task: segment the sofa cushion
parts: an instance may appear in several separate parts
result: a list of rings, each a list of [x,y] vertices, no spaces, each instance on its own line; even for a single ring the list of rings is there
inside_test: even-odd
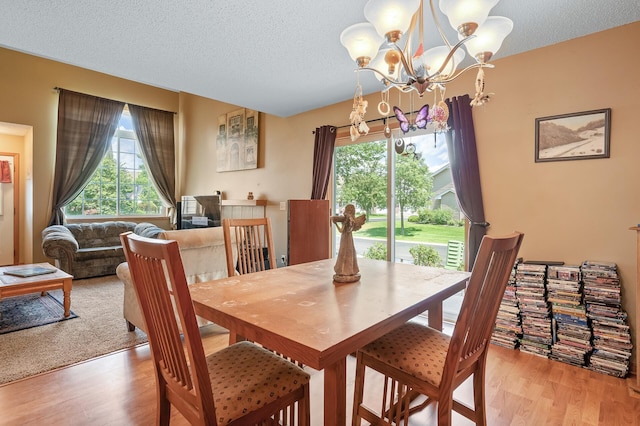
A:
[[[122,246],[114,246],[110,247],[102,247],[86,248],[80,249],[76,252],[75,257],[75,261],[84,261],[92,259],[105,258],[114,258],[112,257],[120,258],[124,258],[124,251]]]
[[[129,231],[134,231],[137,224],[134,222],[114,221],[109,222],[95,223],[86,223],[68,224],[66,226],[76,239],[80,248],[109,247],[121,245],[120,238],[120,234]]]

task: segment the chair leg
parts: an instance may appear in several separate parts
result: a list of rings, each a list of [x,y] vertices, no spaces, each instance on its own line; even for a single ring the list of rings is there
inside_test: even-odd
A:
[[[486,425],[485,394],[485,367],[486,363],[479,360],[480,364],[474,374],[473,384],[474,392],[475,421],[477,426],[482,426]]]
[[[353,409],[352,422],[352,426],[361,426],[361,418],[359,414],[359,408],[363,401],[364,384],[365,376],[365,366],[363,360],[363,353],[358,352],[356,356],[356,370],[355,374],[354,395]]]
[[[134,324],[128,321],[126,321],[127,323],[127,328],[129,332],[130,332],[134,331],[136,327],[135,326]]]
[[[163,380],[157,377],[157,413],[156,417],[157,419],[156,424],[160,426],[170,426],[171,408],[171,404],[168,399],[166,393],[166,383],[158,383]]]
[[[438,401],[438,407],[437,411],[438,419],[438,426],[451,426],[452,422],[453,400],[452,389],[450,392],[442,393]]]
[[[304,388],[304,401],[298,401],[298,405],[299,415],[298,424],[301,426],[310,426],[311,422],[310,421],[310,386],[308,383]]]

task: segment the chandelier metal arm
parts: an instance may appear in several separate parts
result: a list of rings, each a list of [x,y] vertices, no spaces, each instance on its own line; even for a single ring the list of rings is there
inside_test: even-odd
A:
[[[406,57],[406,53],[402,50],[399,47],[395,42],[393,45],[400,53],[400,58],[402,65],[405,70],[407,74],[413,78],[415,78],[415,72],[413,68],[412,61],[407,61]],[[407,41],[407,46],[410,42],[410,37]]]
[[[487,68],[494,68],[494,64],[480,63],[475,63],[468,66],[458,72],[452,76],[445,79],[434,79],[432,75],[424,81],[429,83],[426,91],[433,91],[433,86],[441,84],[446,84],[451,82],[467,71],[473,69],[482,67]],[[419,90],[414,86],[406,82],[401,82],[391,79],[385,74],[376,69],[368,67],[364,67],[359,70],[365,69],[376,73],[381,76],[386,83],[386,87],[382,90],[383,92],[387,91],[393,87],[404,93],[407,93],[413,90],[419,92]]]
[[[451,82],[467,71],[472,69],[479,68],[492,68],[496,67],[492,64],[482,63],[475,63],[473,64],[468,66],[452,76],[446,79],[440,80],[435,81],[434,83],[441,83],[445,84]]]
[[[448,66],[449,62],[452,58],[456,51],[465,43],[469,40],[475,37],[475,35],[471,35],[461,40],[456,44],[453,47],[449,46],[450,50],[443,63],[439,69],[433,74],[427,77],[429,80],[441,74],[444,69]]]
[[[429,0],[431,13],[437,30],[438,30],[439,34],[446,45],[450,50],[452,48],[451,47],[450,43],[444,33],[437,17],[433,3],[433,0]],[[422,6],[422,2],[421,0],[421,4]]]
[[[401,60],[404,68],[410,76],[414,76],[415,74],[413,67],[412,61],[407,61],[406,58],[411,55],[410,49],[412,45],[413,34],[418,17],[418,13],[415,13],[412,18],[410,25],[406,33],[406,39],[404,49],[400,49],[397,43],[393,43],[394,47],[399,51]],[[420,42],[422,43],[422,39]]]

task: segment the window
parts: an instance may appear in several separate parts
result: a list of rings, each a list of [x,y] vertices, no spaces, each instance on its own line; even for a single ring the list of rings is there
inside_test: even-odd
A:
[[[69,204],[65,208],[65,214],[70,217],[89,216],[144,216],[161,215],[163,208],[163,203],[151,180],[146,166],[143,160],[138,142],[133,129],[132,120],[127,108],[125,107],[115,134],[112,139],[111,148],[107,153],[92,177],[81,193]]]
[[[381,134],[378,140],[336,147],[334,162],[334,211],[342,212],[346,204],[354,204],[358,212],[367,213],[367,223],[363,229],[354,235],[357,255],[378,258],[388,258],[397,262],[415,263],[416,249],[410,250],[418,245],[424,245],[436,251],[428,262],[437,265],[438,258],[443,265],[447,255],[447,245],[450,240],[464,241],[464,218],[460,211],[452,181],[445,138],[442,134],[412,132],[407,135],[400,135],[388,141]],[[421,260],[425,260],[424,251]],[[393,171],[390,177],[388,171]]]

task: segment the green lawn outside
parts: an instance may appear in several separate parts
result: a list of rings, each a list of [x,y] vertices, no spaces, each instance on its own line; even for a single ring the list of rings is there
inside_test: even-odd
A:
[[[405,221],[405,232],[402,236],[400,221],[396,221],[396,240],[403,241],[428,242],[446,244],[449,240],[460,241],[464,241],[464,226],[448,226],[442,225],[420,224]],[[354,237],[380,238],[385,240],[387,231],[386,220],[367,221],[360,230],[355,232]]]

